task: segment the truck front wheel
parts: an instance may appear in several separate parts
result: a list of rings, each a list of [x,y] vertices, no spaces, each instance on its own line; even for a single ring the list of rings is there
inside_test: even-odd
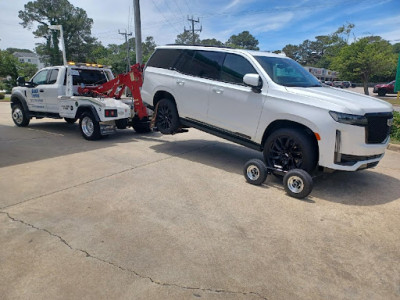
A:
[[[20,104],[16,104],[12,106],[12,118],[14,123],[19,127],[25,127],[29,125],[30,119],[27,115],[25,111]]]
[[[99,122],[96,121],[92,113],[88,112],[86,112],[82,114],[82,115],[79,123],[81,132],[83,137],[88,140],[97,140],[101,138],[100,126]]]

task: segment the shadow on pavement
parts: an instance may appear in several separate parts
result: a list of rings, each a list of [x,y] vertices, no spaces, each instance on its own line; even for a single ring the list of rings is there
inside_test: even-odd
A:
[[[60,122],[48,122],[32,123],[27,127],[22,128],[12,125],[8,126],[0,125],[0,168],[10,166],[66,155],[113,147],[117,144],[135,142],[140,141],[142,137],[146,136],[157,137],[162,134],[156,132],[141,134],[136,133],[133,129],[118,130],[116,134],[109,136],[97,141],[86,141],[81,135],[78,124],[68,124],[60,120]]]
[[[311,203],[315,203],[316,198],[347,205],[368,206],[385,204],[399,199],[400,191],[400,181],[396,178],[380,173],[375,170],[366,170],[355,172],[337,172],[329,174],[323,174],[314,179],[314,189],[310,196],[302,201]],[[150,147],[155,151],[164,153],[170,155],[177,155],[182,158],[216,168],[240,175],[243,175],[243,166],[247,160],[255,158],[263,158],[262,153],[237,145],[220,141],[191,140],[187,141],[164,142]],[[280,189],[285,192],[282,185],[282,181],[271,174],[267,179],[266,185]],[[179,149],[188,151],[183,154],[176,153]],[[266,192],[264,189],[259,191]]]

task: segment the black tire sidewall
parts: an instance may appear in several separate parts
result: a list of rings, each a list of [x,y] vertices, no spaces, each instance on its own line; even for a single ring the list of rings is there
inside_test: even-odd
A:
[[[24,109],[21,104],[14,104],[12,107],[12,119],[15,125],[19,127],[25,127],[29,125],[30,119],[27,115],[25,110]],[[21,123],[17,123],[14,118],[13,116],[14,110],[18,109],[17,108],[21,110],[23,118],[22,122]]]
[[[302,199],[308,196],[311,192],[313,188],[313,181],[310,175],[305,171],[301,169],[294,169],[285,174],[285,175],[283,179],[283,183],[285,191],[292,197],[300,199]],[[288,182],[292,176],[296,176],[300,178],[303,182],[303,189],[300,193],[296,193],[290,190],[288,186]]]
[[[310,174],[316,167],[318,159],[317,154],[317,150],[314,144],[312,139],[304,130],[296,128],[282,128],[278,129],[269,135],[265,142],[263,151],[265,163],[268,167],[274,168],[274,166],[269,165],[268,158],[271,145],[278,137],[283,136],[288,136],[293,139],[299,144],[302,150],[303,162],[300,168],[304,170]]]
[[[168,99],[161,99],[158,104],[157,107],[156,126],[161,133],[164,134],[171,134],[175,133],[180,126],[179,115],[175,104],[172,100]],[[171,126],[168,128],[163,128],[159,126],[159,117],[158,112],[159,114],[160,109],[163,109],[166,108],[170,111],[172,119],[171,120]]]
[[[266,180],[268,173],[267,174],[267,169],[265,165],[261,160],[257,159],[253,159],[246,162],[246,164],[244,166],[243,171],[246,181],[251,184],[256,185],[261,185]],[[249,166],[256,166],[259,171],[259,176],[256,180],[252,180],[252,179],[248,177],[247,170]]]
[[[100,126],[99,122],[96,121],[92,113],[88,112],[86,112],[82,114],[80,118],[79,125],[82,136],[87,140],[97,140],[101,138]],[[82,128],[82,122],[85,117],[89,117],[92,121],[94,126],[94,130],[92,135],[91,136],[87,136],[84,132]]]

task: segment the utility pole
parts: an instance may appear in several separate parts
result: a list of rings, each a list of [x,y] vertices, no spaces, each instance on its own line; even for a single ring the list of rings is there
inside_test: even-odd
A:
[[[135,41],[136,63],[140,63],[141,64],[143,63],[142,54],[142,45],[141,28],[140,7],[139,0],[133,0],[134,12],[135,33]]]
[[[186,32],[191,30],[192,32],[192,43],[194,46],[195,42],[195,32],[201,32],[202,30],[202,25],[199,29],[195,29],[194,24],[196,23],[200,23],[199,18],[196,19],[198,20],[193,19],[193,15],[190,19],[188,15],[187,20],[190,21],[192,23],[191,28],[190,30],[186,30],[186,28],[184,28],[185,33]]]
[[[131,32],[128,34],[125,29],[125,32],[120,32],[120,30],[118,30],[118,33],[125,36],[125,40],[127,45],[127,72],[131,71],[130,70],[130,66],[129,49],[128,36],[131,36],[132,34],[132,32]]]

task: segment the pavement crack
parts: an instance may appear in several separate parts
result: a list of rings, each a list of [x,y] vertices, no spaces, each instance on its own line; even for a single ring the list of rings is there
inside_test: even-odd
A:
[[[185,290],[198,291],[206,292],[210,293],[227,294],[249,296],[253,296],[257,297],[261,299],[267,300],[267,298],[256,292],[250,292],[234,291],[223,289],[217,289],[197,287],[186,286],[173,283],[167,283],[156,280],[149,276],[142,275],[136,271],[119,265],[111,261],[106,260],[91,254],[86,250],[81,249],[72,247],[65,239],[58,235],[44,228],[41,228],[17,218],[13,217],[9,213],[4,211],[0,211],[0,214],[5,214],[12,222],[17,222],[33,229],[44,232],[51,236],[56,238],[71,250],[76,251],[83,253],[87,257],[109,265],[122,271],[130,273],[139,278],[147,280],[156,285],[164,287],[173,287]]]

